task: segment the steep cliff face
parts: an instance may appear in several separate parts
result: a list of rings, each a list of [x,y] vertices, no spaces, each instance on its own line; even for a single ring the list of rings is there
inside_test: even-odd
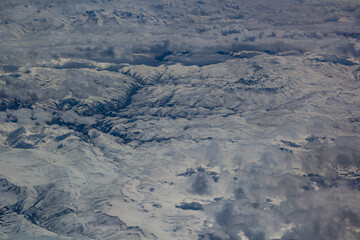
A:
[[[360,127],[359,4],[355,1],[169,1],[39,1],[0,1],[0,145],[0,239],[302,239],[360,239],[360,211]]]

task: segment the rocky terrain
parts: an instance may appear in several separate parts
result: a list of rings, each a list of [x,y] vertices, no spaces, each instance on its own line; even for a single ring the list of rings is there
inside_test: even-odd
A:
[[[0,239],[201,239],[214,240],[239,239],[243,240],[282,239],[360,239],[360,26],[360,4],[356,1],[277,0],[239,1],[176,1],[31,1],[0,1]]]

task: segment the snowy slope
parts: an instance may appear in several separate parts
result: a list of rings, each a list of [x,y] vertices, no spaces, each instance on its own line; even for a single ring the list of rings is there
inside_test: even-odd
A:
[[[360,129],[359,4],[355,1],[146,1],[44,1],[36,3],[19,0],[0,2],[0,193],[0,239],[7,239],[299,239],[360,239]]]

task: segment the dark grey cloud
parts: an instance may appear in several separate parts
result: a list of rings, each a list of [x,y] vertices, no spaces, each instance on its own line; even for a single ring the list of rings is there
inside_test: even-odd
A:
[[[356,239],[359,237],[355,230],[359,224],[360,216],[358,207],[355,200],[350,200],[359,195],[353,189],[339,188],[324,189],[317,191],[307,191],[302,194],[298,194],[289,195],[286,200],[278,206],[269,204],[265,201],[255,203],[242,199],[234,201],[220,201],[213,205],[209,205],[205,207],[205,211],[214,215],[217,225],[207,231],[222,239],[242,239],[241,234],[249,239],[270,239],[276,236],[282,236],[281,239],[342,239],[345,235],[349,239]],[[289,230],[281,230],[281,226],[285,226],[289,226]],[[289,187],[296,188],[296,186],[290,186]]]
[[[195,174],[190,177],[189,182],[190,187],[189,192],[195,194],[202,195],[206,195],[210,194],[212,190],[212,186],[211,185],[212,179],[206,173],[202,172],[199,172]]]
[[[308,239],[341,239],[346,236],[349,239],[356,239],[360,236],[354,231],[350,231],[360,224],[360,217],[358,209],[355,203],[350,199],[359,194],[357,193],[345,188],[334,188],[327,190],[321,190],[318,192],[308,192],[296,200],[294,199],[284,204],[284,208],[287,212],[293,208],[292,213],[287,215],[287,219],[292,222],[297,226],[288,232],[283,237],[283,239],[291,238]],[[305,208],[299,206],[306,206]]]
[[[339,137],[335,139],[321,142],[315,140],[308,143],[307,149],[296,154],[288,152],[278,151],[267,149],[262,156],[260,165],[255,164],[246,166],[236,175],[236,181],[233,185],[233,200],[225,199],[217,201],[204,207],[206,213],[215,219],[217,225],[207,229],[198,239],[203,239],[210,234],[221,239],[242,239],[242,235],[250,239],[343,239],[345,235],[347,239],[358,239],[360,235],[356,230],[360,223],[360,210],[357,203],[360,196],[359,187],[353,180],[357,178],[350,172],[346,175],[339,173],[351,169],[359,169],[359,153],[358,149],[359,139],[355,137]],[[297,161],[301,161],[309,175],[300,175],[285,173],[281,169],[275,170],[285,162],[291,165]]]
[[[234,195],[236,199],[242,199],[246,198],[245,192],[244,191],[242,187],[238,187],[234,189]]]
[[[359,158],[360,154],[360,151],[358,147],[360,140],[358,137],[343,136],[332,140],[328,140],[323,143],[318,141],[310,142],[307,146],[312,150],[309,152],[304,154],[302,163],[304,168],[308,171],[314,173],[318,173],[327,170],[330,175],[335,169],[347,169],[352,167],[359,168],[360,166]]]
[[[34,102],[40,98],[41,94],[37,85],[35,81],[28,81],[9,76],[2,76],[1,78],[5,83],[5,85],[2,85],[0,89],[0,97],[4,99],[14,100],[16,99],[25,102]]]
[[[78,54],[73,56],[79,57],[101,61],[110,61],[115,60],[116,56],[116,52],[114,48],[115,47],[107,46],[109,47],[103,46],[98,46],[92,47],[88,46],[90,47],[77,47],[76,49],[78,52]],[[69,54],[72,55],[74,54]]]

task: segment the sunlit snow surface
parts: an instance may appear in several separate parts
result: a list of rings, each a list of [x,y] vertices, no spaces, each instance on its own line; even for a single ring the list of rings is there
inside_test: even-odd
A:
[[[137,0],[47,1],[1,0],[0,5],[0,239],[82,240],[155,239],[257,240],[278,239],[285,240],[360,239],[360,3],[356,0],[273,0],[143,1]]]

